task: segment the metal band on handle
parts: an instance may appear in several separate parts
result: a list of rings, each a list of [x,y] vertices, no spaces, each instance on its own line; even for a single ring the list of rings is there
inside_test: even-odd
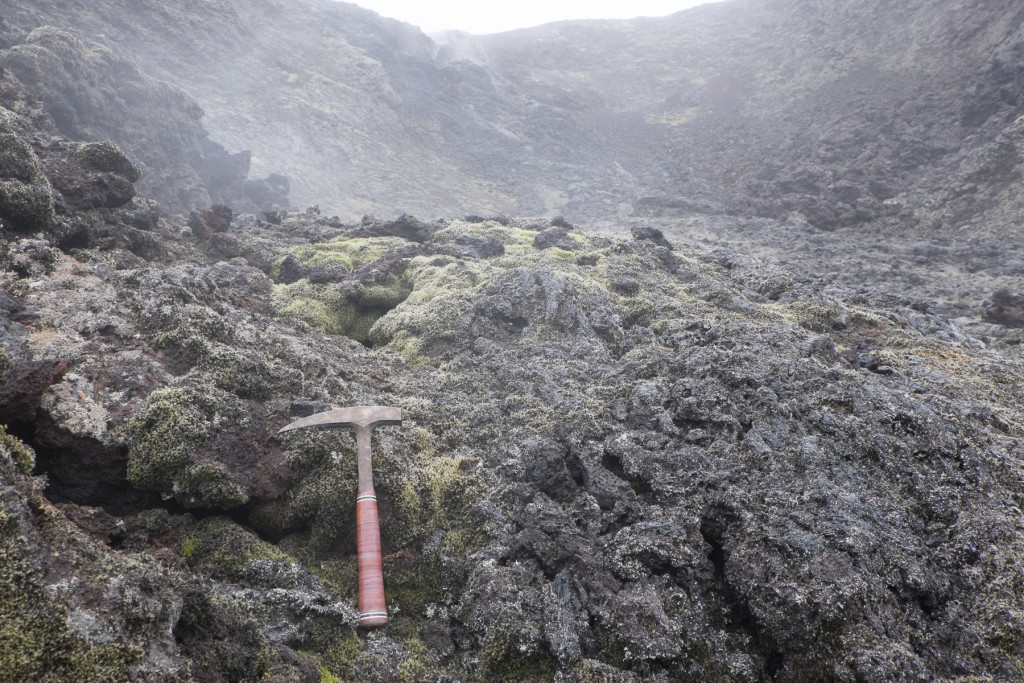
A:
[[[356,504],[359,596],[359,626],[363,628],[377,628],[385,626],[388,622],[383,582],[380,531],[376,496],[370,492],[358,495]]]

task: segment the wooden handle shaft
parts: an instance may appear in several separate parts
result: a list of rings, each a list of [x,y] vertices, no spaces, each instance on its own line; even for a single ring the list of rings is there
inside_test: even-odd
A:
[[[376,628],[384,626],[388,623],[382,573],[382,555],[376,495],[361,493],[357,498],[356,508],[357,528],[359,611],[359,626],[365,628]]]

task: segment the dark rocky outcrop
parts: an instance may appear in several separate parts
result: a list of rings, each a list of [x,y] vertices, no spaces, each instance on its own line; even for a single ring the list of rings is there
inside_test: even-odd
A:
[[[991,303],[984,309],[983,317],[985,321],[1011,327],[1019,328],[1024,327],[1024,295],[1003,289],[993,293]]]

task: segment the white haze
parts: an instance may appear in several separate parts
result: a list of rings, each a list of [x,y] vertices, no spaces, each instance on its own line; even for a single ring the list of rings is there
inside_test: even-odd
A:
[[[489,3],[478,0],[435,0],[431,3],[420,0],[356,0],[356,4],[385,16],[416,25],[427,33],[449,30],[459,30],[477,34],[500,32],[563,20],[631,18],[639,16],[663,16],[703,4],[708,4],[708,0],[523,0]]]

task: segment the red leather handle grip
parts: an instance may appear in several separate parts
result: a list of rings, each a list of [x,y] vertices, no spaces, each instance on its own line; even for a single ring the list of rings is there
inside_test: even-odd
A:
[[[361,493],[357,498],[356,507],[358,566],[359,626],[365,628],[378,628],[386,625],[388,621],[383,583],[381,545],[376,495]]]

